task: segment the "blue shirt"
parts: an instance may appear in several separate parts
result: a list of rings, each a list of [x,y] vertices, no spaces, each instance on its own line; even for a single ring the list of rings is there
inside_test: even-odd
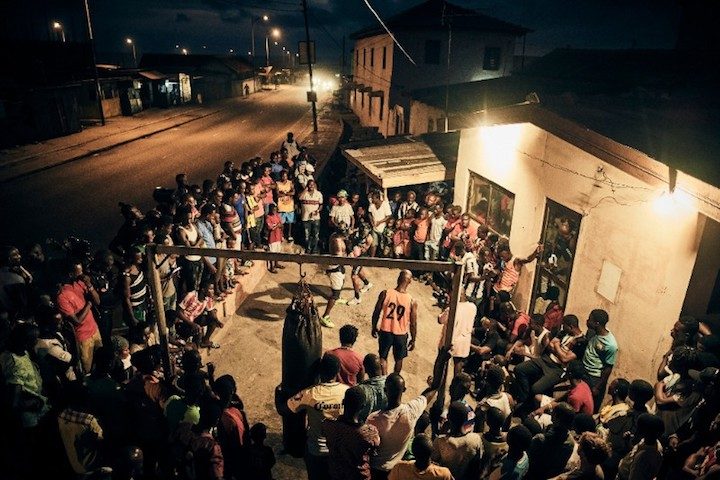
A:
[[[216,248],[216,243],[214,237],[213,226],[209,221],[205,220],[197,220],[197,228],[200,234],[204,241],[207,248]],[[214,264],[216,261],[216,257],[207,257],[210,262]]]
[[[613,366],[616,361],[618,346],[614,336],[610,331],[605,335],[596,335],[588,339],[588,342],[583,359],[583,365],[587,374],[593,377],[600,377],[603,369],[609,366]]]
[[[240,218],[242,224],[243,223],[244,225],[245,217],[245,194],[240,194],[237,201],[234,205],[235,208]]]
[[[527,453],[523,453],[523,457],[515,463],[506,455],[504,459],[502,460],[500,470],[500,480],[522,480],[527,475],[529,468],[529,458]]]

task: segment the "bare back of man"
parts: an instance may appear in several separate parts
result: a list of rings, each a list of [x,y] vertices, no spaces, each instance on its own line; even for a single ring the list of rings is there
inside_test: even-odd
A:
[[[331,292],[325,311],[321,319],[321,324],[326,327],[331,328],[335,326],[330,320],[330,313],[335,304],[340,298],[341,292],[344,285],[345,275],[345,266],[338,264],[328,266],[326,272],[330,278]],[[342,257],[346,256],[347,248],[346,243],[345,234],[341,232],[334,232],[329,239],[329,250],[331,255]]]

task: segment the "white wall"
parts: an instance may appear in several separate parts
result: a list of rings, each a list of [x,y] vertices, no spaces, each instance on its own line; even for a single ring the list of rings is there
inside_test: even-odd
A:
[[[469,169],[514,193],[515,199],[510,244],[514,253],[523,256],[529,254],[540,237],[546,197],[584,215],[581,224],[566,310],[578,316],[583,323],[593,308],[604,308],[610,315],[609,329],[617,336],[620,348],[619,362],[614,373],[631,379],[641,377],[652,380],[660,358],[669,345],[669,330],[680,313],[702,234],[698,213],[682,203],[667,205],[661,210],[657,201],[661,191],[647,188],[644,183],[570,144],[530,124],[516,124],[462,130],[455,184],[455,202],[465,208]],[[622,268],[622,275],[614,304],[595,292],[604,259]],[[514,300],[520,308],[527,309],[530,299],[535,263],[523,269]],[[608,183],[594,181],[598,167],[602,167],[607,178],[616,183],[614,195]]]

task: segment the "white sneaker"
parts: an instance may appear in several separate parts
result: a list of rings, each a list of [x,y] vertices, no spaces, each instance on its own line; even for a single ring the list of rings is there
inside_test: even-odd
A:
[[[361,300],[359,299],[360,298],[354,297],[346,303],[348,304],[346,305],[357,305],[361,303]]]
[[[368,291],[373,287],[373,283],[369,283],[363,286],[360,290],[361,293],[364,293]]]

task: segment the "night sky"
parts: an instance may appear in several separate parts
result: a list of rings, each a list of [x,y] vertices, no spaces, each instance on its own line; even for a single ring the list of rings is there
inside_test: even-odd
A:
[[[139,52],[177,52],[175,46],[186,48],[192,53],[228,53],[231,48],[235,53],[246,54],[250,47],[250,15],[268,14],[271,18],[267,25],[279,28],[283,35],[279,43],[294,50],[304,34],[299,1],[287,0],[268,1],[260,0],[95,0],[91,0],[98,52],[116,52],[125,50],[124,39],[129,36],[135,40]],[[557,47],[594,48],[672,48],[675,43],[680,14],[677,2],[670,0],[459,0],[452,2],[481,12],[535,30],[527,37],[527,55],[541,55]],[[311,34],[317,42],[320,61],[336,63],[340,57],[342,37],[362,27],[374,24],[374,20],[362,0],[310,0],[311,14]],[[372,4],[384,18],[421,2],[415,0],[371,0]],[[264,55],[264,34],[260,25],[256,31],[256,55]],[[347,51],[352,47],[348,39]]]

